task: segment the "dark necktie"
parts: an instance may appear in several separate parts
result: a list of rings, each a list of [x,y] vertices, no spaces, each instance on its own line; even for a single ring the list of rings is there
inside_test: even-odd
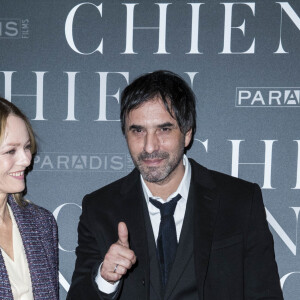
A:
[[[165,287],[167,282],[170,271],[176,255],[177,245],[178,245],[177,241],[176,228],[174,219],[173,215],[178,201],[182,196],[179,194],[168,202],[163,204],[156,200],[149,198],[149,200],[156,208],[160,209],[161,219],[157,241],[157,250],[162,276],[163,286]]]

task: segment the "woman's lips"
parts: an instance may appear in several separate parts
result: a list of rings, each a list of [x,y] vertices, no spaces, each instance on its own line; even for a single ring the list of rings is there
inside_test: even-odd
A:
[[[9,175],[16,179],[23,180],[24,178],[24,171],[16,171],[18,172],[13,172],[9,173]]]

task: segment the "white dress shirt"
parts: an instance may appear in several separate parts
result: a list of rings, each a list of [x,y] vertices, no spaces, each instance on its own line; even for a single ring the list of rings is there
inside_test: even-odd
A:
[[[155,243],[157,241],[161,217],[160,216],[160,210],[153,205],[149,200],[150,197],[162,203],[166,203],[176,196],[177,194],[181,194],[181,199],[177,203],[176,208],[174,214],[174,219],[176,227],[177,241],[179,242],[182,227],[185,213],[189,190],[191,178],[191,167],[187,157],[184,154],[183,159],[183,164],[185,168],[185,172],[183,177],[176,191],[168,197],[166,201],[159,197],[154,197],[148,188],[143,178],[141,177],[142,186],[148,209],[153,231],[155,239]],[[96,282],[100,291],[107,294],[115,292],[120,281],[118,281],[112,284],[103,279],[100,273],[101,264],[97,275],[95,279]]]
[[[185,167],[185,172],[183,177],[176,191],[168,197],[166,201],[165,201],[159,197],[154,197],[148,188],[141,175],[141,179],[142,185],[148,209],[153,231],[156,242],[157,240],[159,231],[160,221],[161,221],[160,210],[152,204],[149,200],[150,197],[162,203],[166,203],[179,194],[181,195],[181,199],[177,203],[176,208],[174,214],[174,219],[176,227],[177,239],[178,243],[180,236],[182,227],[186,208],[187,201],[190,184],[191,178],[191,169],[190,164],[185,154],[183,160],[183,164]]]

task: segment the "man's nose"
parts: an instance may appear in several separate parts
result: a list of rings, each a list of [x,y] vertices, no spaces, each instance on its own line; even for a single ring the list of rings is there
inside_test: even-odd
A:
[[[159,149],[159,139],[156,134],[155,132],[153,133],[147,133],[145,137],[144,151],[148,152],[146,153],[151,153]]]

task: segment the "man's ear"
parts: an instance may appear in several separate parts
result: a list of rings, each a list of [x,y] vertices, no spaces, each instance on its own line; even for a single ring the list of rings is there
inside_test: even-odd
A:
[[[191,141],[192,137],[192,128],[185,133],[185,148],[188,147]]]

